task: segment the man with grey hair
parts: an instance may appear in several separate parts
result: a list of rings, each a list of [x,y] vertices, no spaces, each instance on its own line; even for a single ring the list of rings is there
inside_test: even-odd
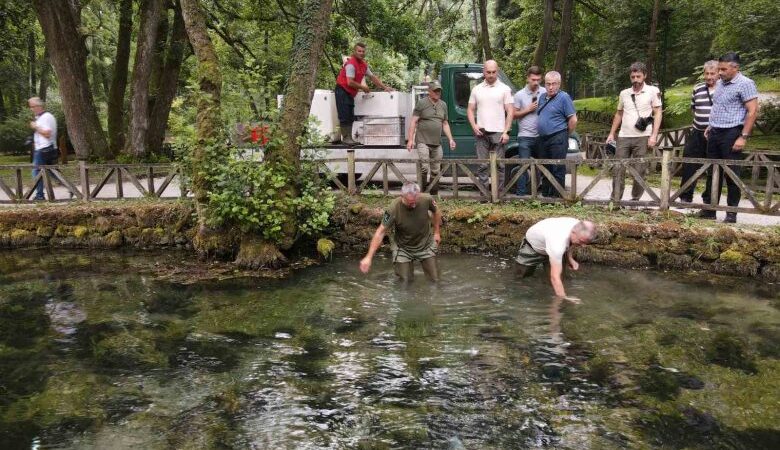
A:
[[[413,261],[420,261],[425,274],[431,281],[438,281],[439,277],[436,254],[441,239],[440,235],[441,215],[433,196],[420,192],[420,187],[415,183],[406,182],[402,187],[401,196],[395,199],[385,211],[381,223],[376,230],[371,240],[367,254],[360,262],[360,270],[364,273],[368,273],[371,267],[373,256],[382,244],[385,234],[389,233],[395,273],[404,281],[412,281],[414,272]]]
[[[28,100],[28,106],[36,118],[29,123],[30,128],[34,131],[33,139],[34,143],[33,162],[33,168],[32,172],[33,178],[37,177],[40,171],[40,166],[55,164],[58,156],[57,145],[57,125],[55,117],[50,113],[45,111],[45,104],[39,97],[33,97]],[[43,187],[43,182],[39,181],[36,185],[36,195],[33,200],[44,200]]]
[[[536,112],[538,116],[539,152],[541,159],[566,159],[568,150],[568,137],[575,131],[578,120],[572,98],[565,92],[561,90],[561,76],[559,72],[551,71],[544,76],[546,92],[539,95]],[[545,166],[559,185],[565,189],[565,182],[566,166],[561,164],[556,164]],[[550,180],[543,178],[541,185],[542,194],[548,197],[560,197],[561,193],[556,189]]]
[[[705,62],[703,69],[704,82],[695,85],[691,97],[691,109],[693,117],[693,123],[690,132],[686,137],[683,157],[690,158],[706,158],[707,142],[704,133],[709,123],[709,118],[715,86],[718,79],[718,63],[715,59]],[[683,165],[681,182],[682,186],[694,175],[701,165],[687,163]],[[698,179],[692,182],[691,186],[680,195],[681,201],[689,203],[693,201],[693,196]],[[705,182],[705,189],[702,195],[703,203],[710,203],[710,184]]]
[[[514,102],[510,88],[498,79],[499,66],[495,60],[489,60],[484,63],[483,70],[484,81],[476,86],[471,90],[467,111],[467,117],[475,136],[475,142],[477,158],[484,160],[488,159],[491,153],[495,153],[497,158],[501,159],[505,158],[505,147],[509,140],[509,132],[512,126],[514,115]],[[488,185],[488,165],[485,161],[478,166],[477,175],[481,183],[486,186]],[[491,180],[498,183],[499,190],[503,189],[505,166],[504,162],[498,164],[498,180]]]
[[[630,158],[642,158],[646,156],[648,148],[656,146],[662,118],[662,109],[661,92],[657,87],[646,84],[647,68],[645,64],[640,62],[636,62],[630,65],[630,78],[632,86],[620,92],[617,108],[606,143],[615,145],[615,133],[620,129],[616,145],[616,157],[621,159]],[[625,167],[616,165],[613,177],[612,199],[619,202],[622,198],[625,187]],[[636,180],[632,183],[631,201],[639,201],[644,192],[642,185]],[[643,177],[647,169],[647,164],[635,164],[635,168],[639,175]]]
[[[571,246],[585,246],[596,238],[596,227],[594,223],[569,217],[558,217],[541,220],[528,229],[516,259],[518,276],[524,278],[532,275],[539,264],[550,263],[550,281],[556,296],[575,302],[579,302],[578,298],[567,296],[561,279],[564,256],[571,270],[578,270],[579,264],[572,256]]]
[[[732,51],[719,58],[718,68],[720,79],[716,84],[709,124],[704,134],[707,139],[707,158],[713,159],[732,160],[741,159],[741,153],[745,146],[757,118],[758,106],[758,94],[755,82],[740,73],[740,56]],[[723,180],[726,177],[727,189],[727,206],[738,207],[741,196],[741,192],[735,181],[723,171],[718,184],[710,194],[715,196],[716,204],[720,199]],[[724,223],[736,223],[737,212],[727,212]],[[700,214],[701,218],[715,219],[715,210],[703,210]],[[737,178],[741,176],[741,166],[728,166]],[[712,184],[712,169],[709,184]]]

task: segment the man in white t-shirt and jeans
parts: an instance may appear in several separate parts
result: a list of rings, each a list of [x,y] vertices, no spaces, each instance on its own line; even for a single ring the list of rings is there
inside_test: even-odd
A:
[[[630,67],[630,79],[633,87],[621,91],[615,116],[606,143],[615,145],[615,134],[620,127],[617,141],[615,158],[642,158],[646,156],[648,148],[656,146],[662,118],[662,109],[661,92],[657,87],[646,84],[647,69],[645,63],[635,62]],[[621,201],[625,188],[625,169],[621,166],[617,166],[613,177],[613,184],[612,201]],[[644,192],[644,188],[635,180],[632,186],[631,197],[632,201],[639,201]],[[635,167],[640,176],[644,177],[647,168],[647,164],[636,164]]]
[[[483,67],[484,81],[472,89],[468,103],[467,116],[475,136],[477,159],[488,159],[491,152],[495,152],[497,157],[502,160],[505,156],[505,146],[509,141],[509,132],[511,128],[514,116],[513,98],[510,88],[498,79],[498,63],[493,60],[487,60]],[[483,163],[478,166],[477,175],[481,183],[487,187],[489,174],[487,163]],[[498,182],[499,190],[503,189],[505,164],[501,162],[498,166]]]
[[[35,116],[35,120],[30,122],[30,128],[34,130],[34,136],[33,169],[32,173],[34,179],[40,172],[39,166],[55,164],[58,157],[57,142],[57,125],[55,117],[50,113],[45,111],[45,104],[39,97],[33,97],[28,100],[28,106]],[[44,200],[43,187],[43,182],[39,181],[36,186],[36,195],[34,200]]]
[[[576,297],[567,297],[561,280],[564,256],[571,270],[578,270],[579,264],[574,259],[571,253],[571,246],[584,246],[593,241],[596,235],[596,227],[594,223],[569,217],[558,217],[545,219],[531,226],[527,231],[522,245],[516,258],[518,276],[524,278],[532,275],[538,265],[549,262],[550,268],[550,281],[556,296],[575,302],[579,301]]]

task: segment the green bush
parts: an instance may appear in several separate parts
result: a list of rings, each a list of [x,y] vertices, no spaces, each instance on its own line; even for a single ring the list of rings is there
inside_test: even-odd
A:
[[[21,114],[15,117],[11,117],[0,123],[0,153],[5,154],[20,154],[29,153],[30,149],[30,145],[25,145],[26,140],[32,136],[32,131],[29,126],[30,118]]]
[[[211,188],[207,195],[206,221],[210,227],[236,227],[242,231],[260,233],[266,240],[277,243],[284,237],[282,229],[289,214],[296,216],[299,236],[315,236],[328,226],[330,214],[335,206],[335,197],[318,175],[313,164],[303,159],[300,169],[244,158],[241,149],[220,145],[205,149],[209,153],[207,164],[199,169]],[[271,139],[265,148],[266,152],[278,152],[283,143],[274,124],[270,128]],[[191,154],[180,146],[177,153],[184,153],[183,164],[190,179],[193,172]],[[290,197],[290,186],[294,186],[297,196]],[[312,136],[304,136],[304,140],[310,141]]]

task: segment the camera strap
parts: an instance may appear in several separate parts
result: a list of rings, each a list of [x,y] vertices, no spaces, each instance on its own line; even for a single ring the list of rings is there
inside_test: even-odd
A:
[[[545,95],[545,102],[541,107],[536,110],[538,116],[539,115],[540,115],[542,110],[557,97],[557,93],[555,96],[551,97],[547,97],[546,93]]]
[[[631,93],[631,98],[637,112],[638,117],[642,118],[641,117],[641,115],[638,109],[638,107],[635,98],[635,96],[636,94]]]
[[[710,106],[713,106],[713,102],[712,97],[710,93],[709,87],[706,84],[704,87],[708,97]]]

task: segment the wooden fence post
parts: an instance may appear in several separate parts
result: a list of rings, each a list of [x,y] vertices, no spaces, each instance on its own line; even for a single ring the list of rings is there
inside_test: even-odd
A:
[[[79,169],[79,177],[83,200],[89,202],[91,199],[91,195],[89,183],[88,168],[87,170],[86,162],[82,160],[78,161]]]
[[[490,177],[491,199],[492,202],[498,202],[499,196],[499,183],[498,172],[497,155],[495,151],[491,151],[489,154],[490,160]]]
[[[356,167],[355,162],[355,150],[350,148],[347,152],[348,186],[347,186],[349,195],[352,195],[356,193],[356,178],[355,171]]]
[[[662,151],[661,174],[660,211],[668,211],[669,207],[669,201],[671,189],[671,161],[672,147],[663,147]]]

